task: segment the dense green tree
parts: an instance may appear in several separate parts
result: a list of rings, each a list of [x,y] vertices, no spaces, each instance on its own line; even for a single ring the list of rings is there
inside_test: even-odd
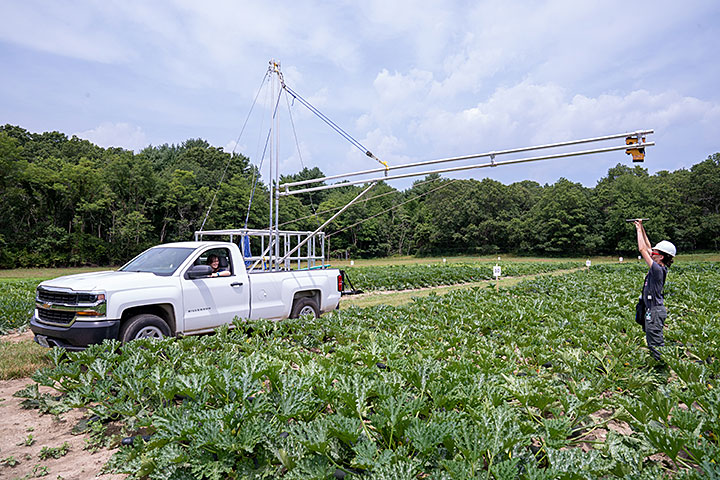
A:
[[[327,226],[326,230],[332,239],[332,250],[338,252],[349,252],[354,255],[367,256],[385,256],[395,253],[390,239],[395,237],[395,223],[397,218],[392,208],[395,204],[400,203],[401,194],[383,182],[381,182]],[[361,193],[368,186],[348,186],[331,190],[323,203],[319,205],[319,211],[323,222],[331,217]]]
[[[206,228],[257,228],[267,228],[269,220],[269,202],[268,197],[269,193],[265,185],[257,182],[253,193],[253,176],[237,174],[224,183],[220,188]],[[283,198],[281,207],[286,203]]]
[[[269,188],[246,156],[229,154],[201,139],[191,139],[179,145],[149,146],[137,154],[120,148],[101,148],[87,141],[58,132],[33,133],[15,125],[0,125],[0,267],[123,263],[146,247],[157,243],[190,240],[197,229],[266,228],[269,222]],[[625,222],[626,217],[650,217],[647,227],[651,239],[669,238],[682,252],[720,248],[720,154],[716,153],[691,168],[651,175],[644,167],[617,165],[591,189],[563,179],[545,187],[531,180],[505,185],[494,180],[450,180],[435,174],[417,181],[403,193],[382,182],[325,228],[334,255],[379,256],[398,254],[482,254],[505,251],[527,254],[592,254],[633,252],[636,247],[632,227]],[[281,197],[279,213],[280,229],[310,231],[320,226],[366,187],[345,185],[339,188]],[[311,180],[325,176],[318,168],[304,168],[299,172],[281,177],[281,182]],[[310,182],[307,187],[320,186],[325,182]]]
[[[695,205],[700,209],[699,219],[695,219],[700,224],[696,238],[698,248],[720,250],[720,153],[715,153],[702,162],[693,166],[690,171],[688,191],[688,203]]]
[[[597,252],[601,239],[593,226],[593,203],[590,190],[577,183],[562,178],[554,184],[545,187],[537,201],[523,218],[516,233],[521,240],[520,246],[523,251],[543,252],[553,254],[568,253],[572,254]]]
[[[421,206],[415,209],[415,244],[419,251],[426,253],[474,253],[483,254],[514,250],[519,246],[513,227],[518,220],[535,202],[541,189],[540,185],[535,182],[521,182],[507,186],[490,178],[479,182],[472,180],[443,180],[432,185],[422,184],[423,188],[417,192],[418,197],[427,194],[429,198],[417,201]],[[413,193],[417,190],[415,186],[409,191]]]
[[[649,217],[657,215],[652,199],[652,187],[647,170],[638,166],[632,168],[624,165],[619,164],[608,171],[608,175],[600,180],[594,190],[597,205],[603,214],[603,229],[604,241],[601,250],[615,253],[618,249],[622,251],[629,251],[635,249],[637,244],[635,239],[625,220],[629,218]],[[652,231],[653,225],[649,222],[646,226],[649,234],[658,234]]]
[[[414,233],[416,247],[422,254],[453,253],[462,252],[465,247],[460,229],[464,223],[462,217],[466,212],[459,205],[464,197],[462,190],[462,181],[442,179],[433,183],[433,188],[426,189],[418,195],[424,195],[420,201],[422,206],[418,210],[416,217],[416,225]]]
[[[310,169],[304,167],[301,171],[295,174],[280,176],[280,185],[286,183],[304,181],[325,177],[325,175],[317,166]],[[327,198],[328,190],[321,190],[319,191],[302,193],[293,196],[300,199],[302,204],[314,209]],[[326,185],[326,182],[313,182],[302,186],[301,188],[313,188]]]

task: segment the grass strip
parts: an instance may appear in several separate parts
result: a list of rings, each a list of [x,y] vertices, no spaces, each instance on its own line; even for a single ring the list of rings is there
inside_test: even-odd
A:
[[[31,340],[25,340],[18,342],[12,342],[5,340],[0,342],[0,380],[6,380],[27,377],[31,375],[40,368],[49,366],[50,363],[47,357],[48,349],[42,347],[38,345]]]

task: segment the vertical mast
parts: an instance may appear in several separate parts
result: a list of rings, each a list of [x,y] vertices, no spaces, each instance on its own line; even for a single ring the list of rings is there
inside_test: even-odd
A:
[[[275,136],[276,140],[275,145],[275,160],[276,164],[275,171],[276,178],[274,183],[275,187],[275,255],[276,263],[275,268],[279,270],[280,248],[279,219],[279,183],[280,179],[279,168],[279,116],[276,111],[275,118]],[[278,94],[277,105],[279,106],[280,97],[282,94],[282,88],[283,80],[279,62],[275,61],[275,70],[277,75],[278,89]]]
[[[273,208],[274,204],[273,191],[273,164],[272,157],[274,149],[274,139],[271,139],[269,148],[270,150],[269,175],[268,179],[269,183],[269,225],[268,229],[269,233],[269,266],[272,270],[273,260],[273,250],[272,246],[273,238]],[[270,124],[271,132],[274,127],[275,110],[274,106],[275,88],[275,81],[274,76],[271,79],[271,120]],[[271,59],[269,68],[272,74],[275,70],[275,61]]]

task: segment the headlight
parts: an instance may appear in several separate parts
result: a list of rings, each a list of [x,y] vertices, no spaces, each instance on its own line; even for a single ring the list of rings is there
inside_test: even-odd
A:
[[[77,297],[77,302],[80,304],[92,304],[106,300],[105,299],[105,294],[103,293],[93,294],[95,293],[79,293]]]

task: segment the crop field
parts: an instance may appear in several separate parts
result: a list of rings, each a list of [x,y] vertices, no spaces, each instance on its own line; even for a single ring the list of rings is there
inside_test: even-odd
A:
[[[27,326],[34,307],[35,294],[35,290],[39,282],[38,280],[5,280],[0,281],[0,335],[7,333],[10,331]]]
[[[488,280],[493,278],[493,264],[487,263],[452,263],[446,264],[429,264],[349,267],[345,268],[354,286],[363,290],[399,290],[466,283]],[[515,262],[502,264],[502,275],[514,277],[583,267],[585,263],[575,262]]]
[[[461,479],[654,478],[720,478],[720,403],[718,341],[720,334],[720,263],[700,262],[673,265],[665,288],[669,309],[663,365],[649,358],[642,330],[634,321],[634,306],[646,269],[639,264],[603,265],[559,276],[536,277],[509,288],[475,288],[417,299],[403,307],[350,308],[315,319],[238,323],[235,329],[221,328],[216,335],[157,341],[139,340],[126,346],[108,342],[76,354],[51,350],[53,367],[39,371],[33,378],[64,393],[60,399],[38,394],[35,385],[22,394],[35,404],[54,411],[87,406],[96,434],[110,421],[126,435],[138,435],[132,445],[121,447],[108,466],[137,478],[165,479],[286,478]]]
[[[367,291],[378,290],[400,290],[430,286],[449,285],[472,282],[492,278],[492,264],[450,263],[446,265],[436,263],[395,266],[367,266],[346,268],[354,285]],[[0,335],[16,329],[26,327],[34,307],[35,289],[41,280],[36,278],[32,279],[12,278],[14,279],[0,279]],[[577,268],[584,264],[577,262],[526,262],[522,263],[509,263],[503,267],[503,276],[516,276],[541,273],[562,269]],[[59,270],[56,276],[67,274]]]

